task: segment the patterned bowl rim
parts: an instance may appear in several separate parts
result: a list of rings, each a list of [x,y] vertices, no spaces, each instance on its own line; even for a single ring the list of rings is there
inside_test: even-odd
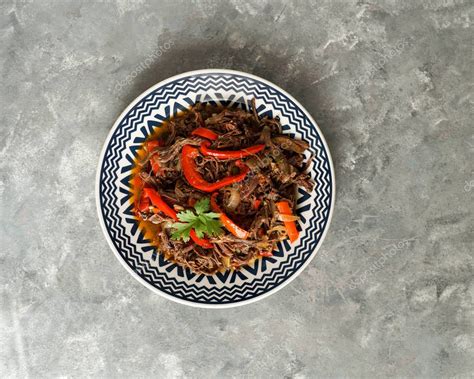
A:
[[[263,299],[275,293],[283,288],[293,281],[309,264],[313,260],[323,243],[330,226],[334,210],[336,189],[334,167],[329,148],[323,134],[318,125],[306,109],[290,94],[275,84],[269,81],[255,75],[235,70],[221,69],[202,69],[185,72],[171,77],[162,81],[147,89],[137,96],[117,118],[107,136],[102,148],[97,167],[95,189],[96,207],[100,225],[108,243],[115,256],[126,270],[140,283],[155,293],[165,298],[178,303],[198,308],[211,308],[215,309],[230,308],[246,305]],[[257,296],[236,302],[217,304],[200,303],[179,298],[168,294],[155,287],[147,282],[142,278],[128,265],[114,245],[113,241],[109,235],[101,210],[100,195],[100,181],[102,165],[110,141],[119,125],[122,120],[135,105],[142,100],[144,96],[169,83],[176,80],[203,74],[226,75],[239,75],[262,83],[280,92],[294,103],[304,114],[315,128],[327,155],[331,180],[331,201],[326,224],[317,245],[314,250],[298,270],[293,273],[289,278],[279,285]]]

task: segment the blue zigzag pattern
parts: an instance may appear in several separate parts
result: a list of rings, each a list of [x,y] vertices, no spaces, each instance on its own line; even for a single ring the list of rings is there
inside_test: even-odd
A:
[[[292,100],[271,86],[252,78],[234,74],[200,74],[173,81],[146,94],[120,121],[109,141],[100,170],[100,200],[102,217],[111,240],[122,258],[141,278],[162,292],[180,299],[193,302],[211,304],[227,304],[255,298],[281,285],[293,275],[314,252],[327,225],[332,196],[331,168],[327,153],[316,128]],[[196,275],[164,259],[155,253],[150,253],[153,249],[143,237],[130,211],[128,179],[136,148],[153,129],[159,127],[162,121],[178,111],[198,101],[202,101],[225,104],[238,103],[248,104],[248,100],[255,96],[259,115],[279,116],[284,121],[283,130],[291,135],[296,135],[310,143],[313,156],[309,171],[316,184],[315,191],[310,194],[300,188],[298,192],[297,211],[304,225],[302,236],[295,247],[287,243],[281,244],[274,257],[257,260],[252,267],[246,267],[240,272],[222,273],[212,276]]]

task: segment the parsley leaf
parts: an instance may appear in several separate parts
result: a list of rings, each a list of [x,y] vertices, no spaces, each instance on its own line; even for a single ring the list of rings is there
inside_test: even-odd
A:
[[[194,229],[198,238],[202,238],[206,235],[212,237],[220,235],[222,232],[222,225],[219,219],[220,213],[210,212],[210,202],[209,198],[201,198],[194,206],[194,212],[191,210],[186,210],[178,213],[177,216],[180,222],[173,223],[172,227],[174,230],[171,237],[176,240],[182,239],[184,242],[188,242],[190,238],[190,233],[192,229]]]
[[[181,239],[185,242],[188,242],[190,238],[190,233],[192,228],[192,224],[186,223],[175,223],[171,226],[176,230],[172,233],[172,238],[175,239]]]
[[[222,231],[221,227],[221,223],[219,220],[207,219],[206,222],[207,234],[211,236],[218,236]]]
[[[195,215],[191,210],[184,210],[186,211],[179,212],[177,215],[178,219],[183,222],[193,222],[196,216]]]
[[[210,207],[210,202],[209,198],[205,197],[207,198],[203,198],[196,202],[196,203],[194,206],[195,209],[198,215],[202,214],[209,211]]]
[[[208,212],[203,215],[207,217],[208,218],[215,219],[219,219],[220,217],[220,213],[210,212]]]

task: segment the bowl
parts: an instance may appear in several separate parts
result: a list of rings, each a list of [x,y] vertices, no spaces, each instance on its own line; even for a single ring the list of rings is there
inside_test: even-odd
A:
[[[298,276],[315,256],[323,241],[329,226],[334,206],[335,186],[333,165],[328,147],[319,128],[308,112],[289,94],[274,84],[256,76],[242,72],[219,69],[209,69],[183,73],[158,83],[137,97],[116,120],[104,144],[98,165],[96,181],[96,200],[99,220],[105,236],[114,254],[130,274],[145,286],[156,293],[176,302],[192,306],[210,308],[222,308],[243,305],[262,299],[278,291]],[[136,152],[145,139],[168,118],[198,102],[209,103],[213,105],[239,105],[247,108],[254,97],[259,116],[279,117],[283,132],[297,139],[303,139],[311,145],[305,158],[313,157],[307,171],[316,184],[312,193],[298,187],[297,193],[296,212],[299,217],[300,238],[294,243],[280,242],[272,257],[264,257],[239,270],[220,272],[213,275],[196,274],[164,258],[145,237],[134,214],[131,199],[130,178]]]

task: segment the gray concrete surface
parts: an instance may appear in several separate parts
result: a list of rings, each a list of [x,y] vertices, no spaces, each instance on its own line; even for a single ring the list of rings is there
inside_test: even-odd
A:
[[[0,377],[275,377],[298,378],[329,377],[473,377],[473,199],[474,193],[473,62],[473,3],[468,0],[346,2],[236,1],[0,1],[1,124],[0,135],[1,248],[0,253]],[[237,69],[263,76],[286,89],[304,104],[322,128],[333,154],[337,179],[337,203],[332,225],[321,252],[300,277],[276,295],[249,306],[221,311],[192,309],[154,295],[128,275],[109,249],[97,222],[94,195],[95,170],[100,150],[113,121],[134,97],[158,81],[184,71],[208,67]]]

